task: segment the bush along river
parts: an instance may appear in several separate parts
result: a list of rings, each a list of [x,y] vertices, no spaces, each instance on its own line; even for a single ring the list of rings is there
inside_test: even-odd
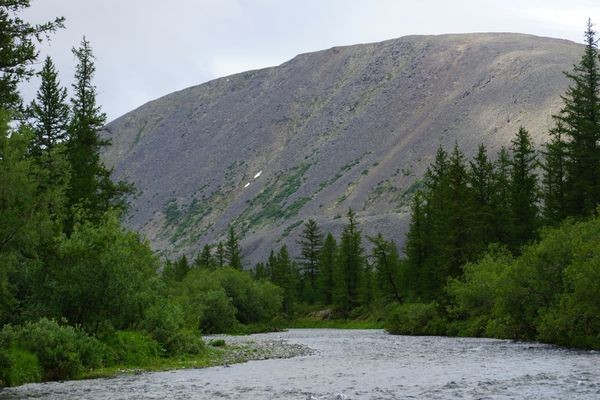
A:
[[[0,399],[208,399],[300,399],[304,400],[333,399],[594,399],[600,398],[600,352],[571,350],[543,344],[490,339],[394,336],[379,330],[294,329],[286,332],[236,337],[218,336],[230,344],[253,342],[257,348],[268,348],[271,359],[207,368],[123,375],[106,379],[30,384],[0,391]]]

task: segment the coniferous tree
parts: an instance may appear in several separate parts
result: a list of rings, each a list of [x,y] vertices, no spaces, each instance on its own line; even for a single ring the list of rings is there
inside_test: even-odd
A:
[[[233,226],[230,226],[229,228],[227,240],[225,250],[225,256],[227,264],[232,267],[239,270],[243,269],[242,264],[241,249],[239,245],[239,240]]]
[[[448,161],[448,190],[445,209],[442,215],[445,230],[443,232],[443,257],[446,275],[443,279],[445,282],[446,276],[457,277],[462,274],[462,266],[476,255],[474,231],[473,206],[473,200],[472,193],[467,184],[467,174],[464,156],[456,144],[454,149]]]
[[[71,100],[72,106],[72,118],[69,128],[69,140],[67,144],[67,153],[72,173],[68,195],[70,205],[81,207],[85,212],[86,217],[93,221],[98,221],[105,212],[113,207],[125,209],[125,195],[131,191],[132,187],[122,182],[116,184],[111,181],[110,177],[111,171],[107,169],[100,160],[100,150],[102,146],[109,145],[108,141],[100,139],[98,132],[105,122],[106,117],[96,102],[96,88],[93,83],[95,72],[94,58],[89,42],[84,38],[79,48],[72,50],[78,62],[75,74],[75,82],[73,86],[74,96]],[[72,220],[66,226],[67,233],[72,229]]]
[[[213,269],[215,265],[215,261],[212,255],[212,250],[210,244],[206,244],[202,249],[201,253],[197,256],[194,262],[194,266],[198,268],[209,269]]]
[[[559,114],[554,117],[564,130],[564,139],[566,154],[565,169],[566,173],[565,184],[566,188],[565,197],[568,215],[579,216],[585,216],[593,213],[600,199],[600,79],[599,54],[597,44],[596,33],[593,29],[591,21],[588,21],[585,37],[585,51],[580,63],[574,66],[574,71],[566,74],[572,83],[563,97],[564,104]]]
[[[470,168],[468,172],[468,181],[472,191],[474,200],[473,209],[473,217],[475,225],[475,230],[474,235],[476,242],[476,247],[478,252],[482,251],[486,248],[488,244],[495,241],[494,225],[495,225],[492,203],[494,179],[494,164],[489,160],[485,146],[481,144],[478,149],[478,153],[470,163]]]
[[[280,249],[276,256],[270,260],[271,265],[269,266],[272,276],[271,281],[283,289],[283,303],[282,307],[285,314],[289,316],[293,316],[293,306],[297,297],[296,291],[297,285],[297,272],[290,257],[286,246],[284,244]]]
[[[564,128],[559,121],[556,127],[550,131],[551,139],[545,146],[543,166],[543,172],[544,172],[542,185],[543,195],[543,215],[545,224],[556,225],[566,218],[568,214],[566,195],[566,144],[563,139]]]
[[[31,67],[37,59],[39,53],[35,46],[36,42],[39,43],[50,34],[63,27],[64,18],[58,18],[46,23],[33,25],[21,19],[19,14],[29,8],[31,0],[0,0],[0,57],[0,108],[11,112],[19,111],[21,104],[21,97],[18,90],[18,84],[34,75],[34,71]]]
[[[318,278],[318,285],[322,303],[329,305],[333,303],[334,279],[334,271],[336,267],[337,243],[335,239],[331,233],[328,233],[326,237],[321,251],[320,268]]]
[[[537,166],[537,156],[532,144],[530,135],[522,126],[511,143],[512,160],[511,161],[511,179],[510,183],[511,193],[511,218],[513,229],[514,229],[511,242],[513,251],[517,251],[524,244],[535,238],[537,230],[539,226],[538,219],[538,206],[539,192],[537,182],[537,176],[535,171]]]
[[[299,264],[301,268],[302,288],[302,296],[304,300],[310,303],[314,303],[317,299],[317,278],[319,273],[321,253],[323,244],[323,236],[317,224],[313,219],[309,219],[304,225],[304,228],[300,237],[299,243],[301,250],[301,256],[299,259]]]
[[[408,271],[407,276],[408,285],[413,293],[417,297],[425,297],[426,293],[431,293],[432,289],[435,285],[436,278],[431,263],[431,238],[430,225],[427,220],[425,198],[424,194],[419,190],[412,199],[411,210],[411,219],[405,242],[405,251]]]
[[[223,268],[225,264],[225,256],[226,258],[225,251],[225,247],[222,241],[220,241],[217,246],[216,253],[216,259],[217,265],[219,268]]]
[[[378,234],[375,238],[368,238],[373,245],[372,249],[376,276],[376,281],[380,295],[385,302],[393,301],[402,302],[406,296],[403,292],[403,284],[406,278],[402,275],[400,258],[395,244],[384,239],[382,235]]]
[[[32,102],[28,109],[27,115],[30,119],[33,131],[35,136],[31,143],[31,152],[34,156],[41,157],[42,154],[48,154],[55,148],[57,144],[65,142],[67,138],[67,130],[69,118],[69,107],[67,103],[67,93],[66,88],[61,87],[58,77],[58,73],[50,57],[47,57],[40,74],[41,80],[41,84],[35,98]]]
[[[495,242],[508,245],[511,240],[513,230],[511,216],[511,159],[508,150],[503,146],[499,152],[494,167],[492,195],[491,200],[492,204],[494,240]]]
[[[364,268],[364,261],[361,234],[357,226],[355,213],[350,208],[347,214],[348,220],[348,224],[345,226],[341,236],[337,259],[334,294],[334,304],[339,307],[342,312],[346,313],[359,305],[359,292],[361,275]]]

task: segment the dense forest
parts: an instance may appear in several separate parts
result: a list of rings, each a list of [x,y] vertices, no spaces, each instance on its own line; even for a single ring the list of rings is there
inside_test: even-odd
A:
[[[28,0],[0,1],[0,324],[0,386],[33,381],[78,378],[86,371],[113,366],[142,366],[156,359],[202,355],[207,350],[199,334],[220,332],[241,333],[284,328],[316,317],[385,326],[390,333],[482,336],[542,341],[575,347],[600,348],[600,220],[596,209],[600,196],[600,58],[591,22],[585,31],[586,45],[582,59],[567,75],[571,81],[545,147],[536,150],[525,127],[518,130],[510,146],[491,156],[483,145],[471,160],[459,148],[439,149],[412,201],[412,219],[403,250],[390,237],[363,237],[354,212],[348,209],[346,225],[339,239],[323,232],[313,220],[304,221],[299,254],[291,255],[286,246],[273,250],[267,261],[245,269],[237,232],[231,226],[223,242],[205,246],[193,259],[161,260],[140,236],[128,230],[120,223],[135,188],[125,182],[114,182],[101,159],[101,149],[111,144],[97,135],[107,120],[96,100],[94,55],[86,38],[72,51],[76,63],[71,91],[61,85],[53,60],[46,57],[40,72],[33,69],[38,57],[37,44],[65,26],[62,17],[40,25],[29,24],[18,16],[30,5]],[[18,83],[38,75],[41,83],[35,99],[24,105]]]

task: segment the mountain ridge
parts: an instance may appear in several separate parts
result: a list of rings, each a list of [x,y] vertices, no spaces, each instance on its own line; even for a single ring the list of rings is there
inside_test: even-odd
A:
[[[148,237],[154,248],[166,256],[196,253],[203,244],[219,241],[231,220],[244,237],[244,253],[249,264],[265,258],[270,248],[286,243],[293,248],[303,220],[314,218],[327,230],[339,232],[348,206],[356,209],[366,234],[379,231],[401,243],[407,224],[407,201],[439,144],[449,149],[456,142],[470,155],[481,141],[493,152],[508,143],[521,124],[530,130],[538,144],[545,140],[552,113],[558,111],[561,93],[568,87],[562,71],[569,70],[581,54],[582,46],[569,41],[512,33],[477,33],[473,34],[413,35],[381,42],[343,46],[301,54],[280,65],[220,78],[155,99],[108,124],[103,134],[114,142],[104,153],[104,161],[115,170],[115,178],[131,180],[142,192],[134,201],[126,223]]]

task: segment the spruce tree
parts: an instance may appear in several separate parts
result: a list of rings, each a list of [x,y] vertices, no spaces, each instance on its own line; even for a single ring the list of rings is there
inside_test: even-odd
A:
[[[62,143],[67,139],[67,130],[69,119],[69,107],[67,103],[67,93],[66,88],[60,86],[58,77],[58,73],[51,58],[47,57],[40,74],[41,80],[41,84],[35,98],[29,107],[27,113],[35,136],[31,143],[31,153],[35,156],[39,157],[45,153],[50,153],[57,144]]]
[[[206,244],[202,249],[201,253],[197,257],[193,265],[198,268],[209,269],[214,269],[215,261],[212,255],[212,250],[210,244]]]
[[[494,216],[492,207],[492,203],[494,176],[494,168],[493,163],[489,160],[485,146],[481,144],[478,149],[478,153],[470,163],[470,167],[468,173],[468,181],[472,191],[474,200],[473,209],[473,215],[475,226],[474,236],[478,253],[486,248],[488,244],[495,241],[494,222]]]
[[[72,119],[68,130],[69,138],[67,145],[67,155],[70,162],[72,174],[68,194],[70,205],[82,208],[86,217],[92,221],[98,221],[106,211],[114,207],[121,209],[125,209],[125,195],[131,191],[132,187],[122,182],[115,184],[110,179],[111,171],[106,168],[100,159],[100,148],[110,143],[98,137],[98,132],[107,119],[96,102],[96,88],[93,83],[95,72],[94,58],[89,42],[84,38],[79,48],[72,50],[78,62],[75,74],[75,82],[73,86],[74,96],[71,100],[72,106]],[[71,230],[72,220],[66,227],[67,233]]]
[[[505,147],[501,147],[496,161],[494,164],[493,183],[491,200],[493,219],[494,242],[500,243],[508,245],[511,241],[513,229],[513,222],[511,218],[511,159],[509,151]]]
[[[442,278],[444,282],[447,276],[458,277],[462,274],[462,266],[476,255],[473,207],[473,199],[472,192],[468,186],[466,165],[464,156],[456,144],[448,162],[448,171],[447,176],[448,186],[445,201],[446,205],[441,215],[443,244],[442,249],[442,263],[444,267],[441,273],[447,275]]]
[[[566,195],[566,144],[563,139],[564,128],[559,121],[556,127],[550,131],[551,139],[545,146],[545,151],[543,154],[543,179],[542,183],[543,199],[543,215],[544,223],[550,225],[558,225],[568,214]]]
[[[516,136],[511,142],[511,150],[512,154],[511,167],[511,179],[510,183],[511,197],[511,219],[513,230],[511,243],[513,251],[517,251],[523,245],[527,243],[536,237],[536,232],[539,225],[538,205],[539,195],[536,172],[537,164],[537,156],[532,144],[530,134],[521,126]]]
[[[355,213],[350,208],[347,214],[348,220],[348,224],[345,226],[340,239],[340,243],[338,251],[334,293],[334,303],[342,312],[347,313],[359,305],[359,294],[360,280],[364,265],[364,261],[361,234],[357,226]]]
[[[225,264],[225,247],[222,241],[220,241],[217,246],[216,253],[216,261],[217,265],[219,268],[223,268]]]
[[[239,270],[243,269],[242,264],[241,249],[239,244],[239,240],[233,226],[229,226],[228,235],[226,244],[225,249],[225,258],[228,265]]]
[[[328,233],[326,237],[321,251],[320,268],[318,278],[318,285],[321,301],[325,304],[329,305],[333,303],[334,277],[334,271],[336,267],[337,243],[335,239],[331,233]]]
[[[407,283],[416,297],[424,297],[426,293],[432,293],[433,287],[436,287],[436,280],[431,261],[431,236],[430,225],[427,220],[425,197],[422,191],[418,191],[413,197],[411,205],[411,218],[408,231],[406,237],[404,251],[406,255],[408,268],[407,277]]]
[[[314,303],[317,299],[317,279],[320,268],[320,261],[323,242],[323,236],[317,224],[313,219],[309,219],[305,224],[298,243],[301,249],[301,256],[299,259],[299,264],[301,268],[301,273],[303,290],[302,291],[303,299],[309,303]]]
[[[287,250],[287,246],[283,245],[280,249],[276,256],[270,260],[271,266],[272,276],[271,280],[283,290],[283,303],[282,307],[285,314],[289,316],[293,316],[294,304],[297,297],[296,291],[297,285],[297,278],[295,268]]]
[[[402,302],[404,299],[403,287],[402,286],[404,277],[401,276],[401,261],[397,250],[395,244],[384,239],[382,235],[378,234],[375,238],[368,238],[374,246],[372,250],[376,275],[376,280],[380,295],[385,302],[393,301]]]
[[[591,21],[588,21],[585,37],[585,49],[584,54],[579,64],[575,65],[573,71],[565,74],[573,82],[562,98],[564,102],[563,107],[555,118],[564,130],[564,137],[565,149],[567,154],[565,166],[566,176],[566,187],[565,198],[567,205],[567,214],[577,216],[585,216],[593,213],[600,199],[600,150],[599,146],[600,134],[600,79],[599,54],[597,44],[596,33],[593,29]]]
[[[56,18],[52,21],[41,24],[29,24],[18,15],[30,7],[30,0],[0,0],[0,108],[11,112],[20,111],[21,105],[21,99],[18,89],[18,84],[34,75],[32,65],[36,62],[39,53],[35,45],[40,42],[58,29],[64,27],[64,18]]]

